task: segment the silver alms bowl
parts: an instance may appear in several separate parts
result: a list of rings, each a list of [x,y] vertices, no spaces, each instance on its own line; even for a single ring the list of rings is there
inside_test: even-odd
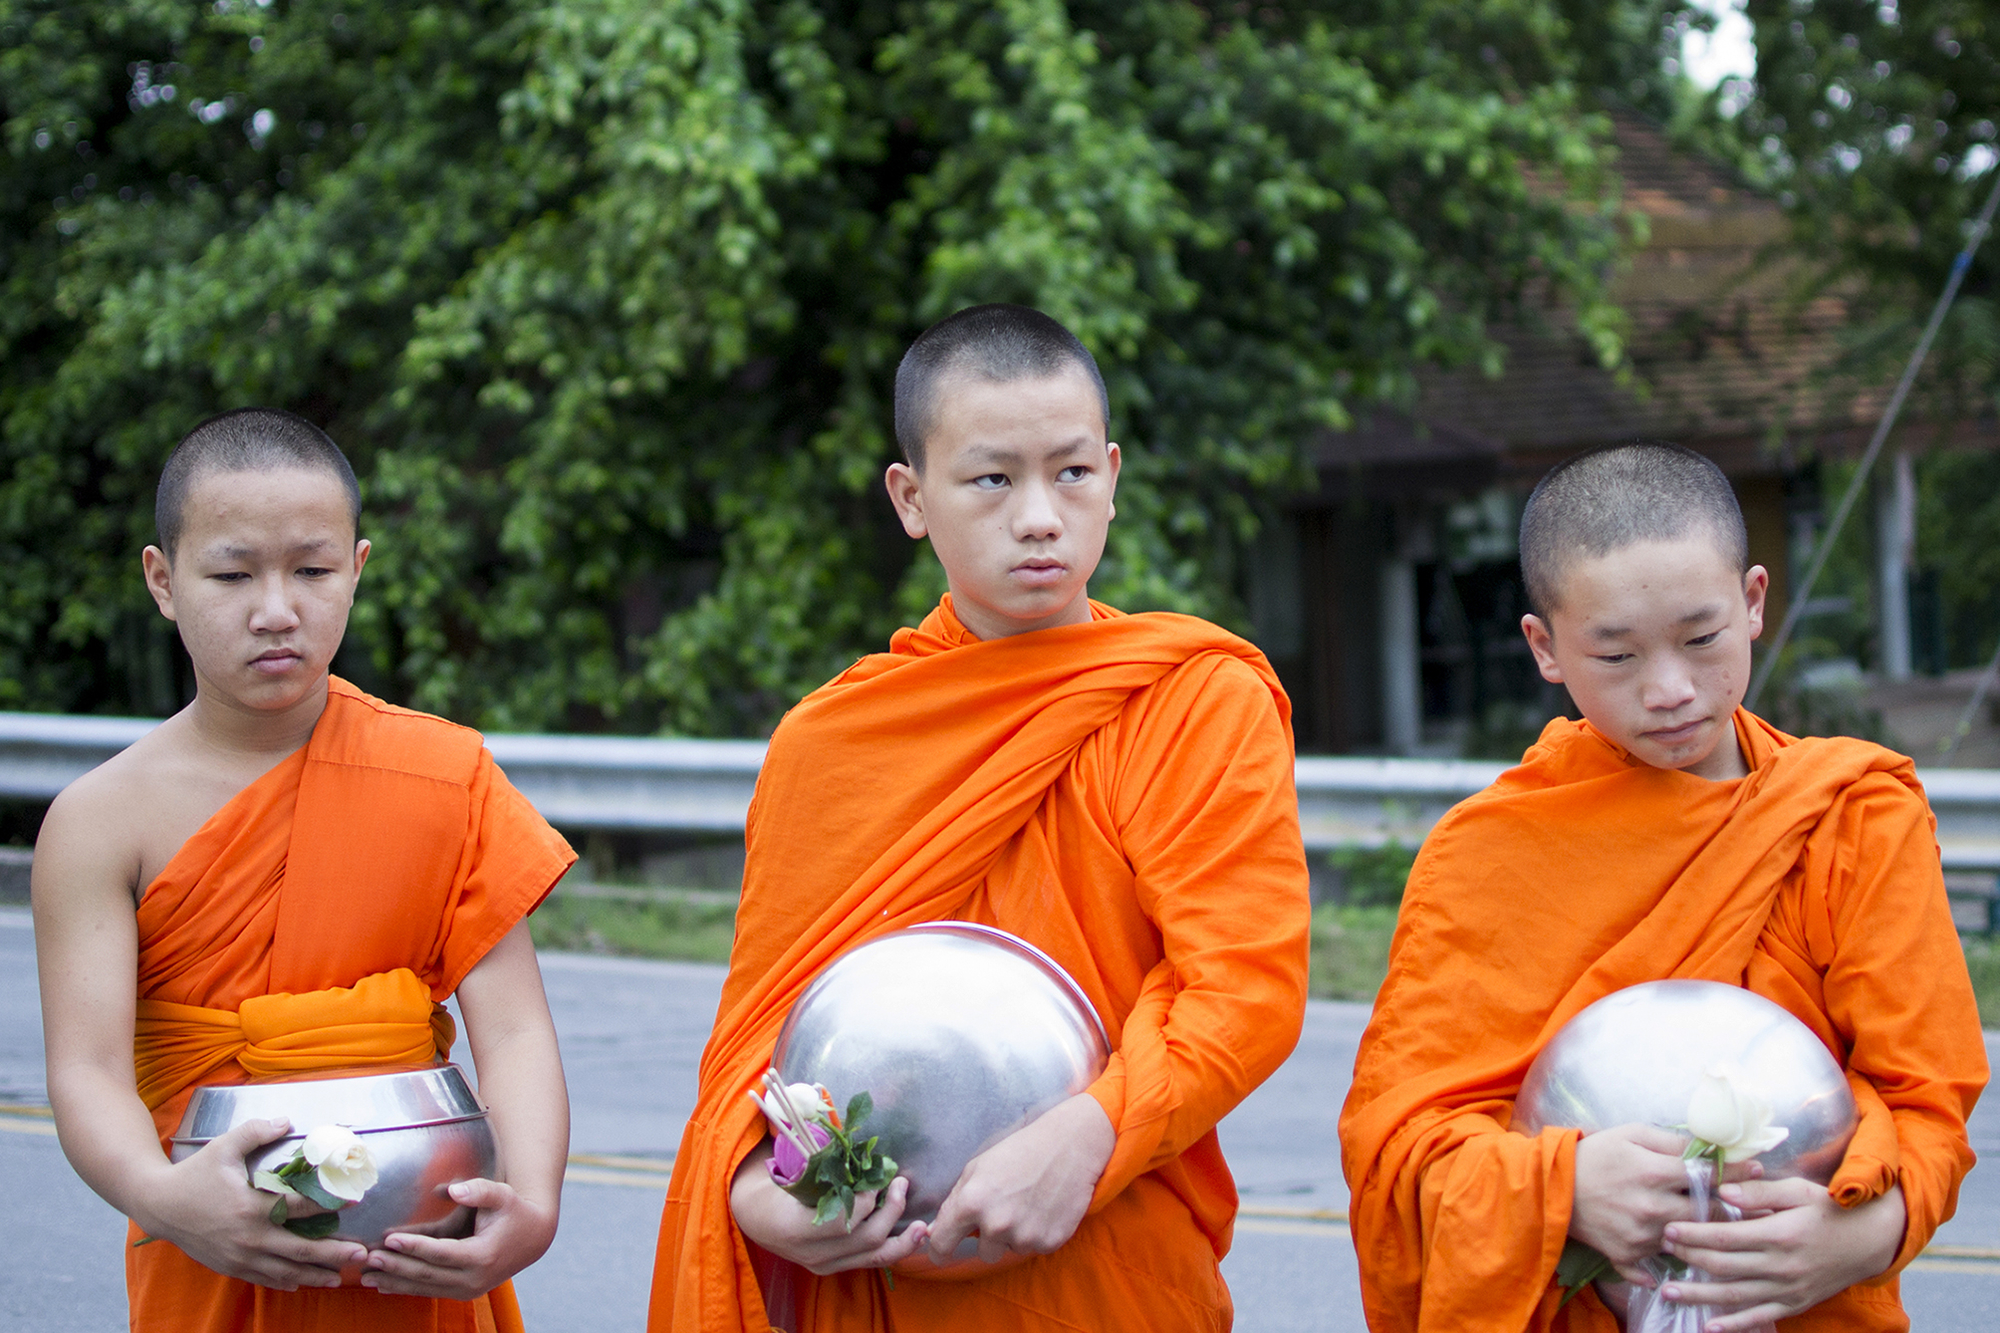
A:
[[[474,1211],[452,1201],[446,1187],[473,1178],[495,1178],[498,1151],[485,1113],[457,1065],[447,1065],[391,1070],[371,1069],[249,1084],[197,1087],[172,1142],[170,1158],[177,1163],[237,1125],[252,1119],[288,1118],[293,1132],[249,1156],[250,1170],[274,1169],[290,1158],[307,1132],[326,1124],[346,1125],[360,1136],[373,1157],[380,1176],[361,1201],[342,1209],[336,1237],[377,1249],[390,1231],[445,1237],[471,1235]]]
[[[1689,1102],[1701,1076],[1715,1065],[1729,1065],[1739,1085],[1765,1101],[1773,1111],[1773,1124],[1790,1130],[1785,1142],[1757,1157],[1767,1178],[1802,1177],[1826,1184],[1837,1170],[1857,1124],[1856,1104],[1840,1066],[1807,1026],[1777,1004],[1740,987],[1707,981],[1671,980],[1639,984],[1600,999],[1573,1017],[1534,1059],[1517,1099],[1513,1128],[1531,1135],[1548,1126],[1599,1130],[1636,1122],[1671,1128],[1685,1124]]]
[[[822,1083],[843,1112],[851,1097],[866,1090],[876,1106],[862,1133],[876,1135],[911,1183],[901,1227],[933,1219],[967,1163],[978,1153],[1092,1084],[1108,1063],[1109,1041],[1092,1005],[1062,968],[1036,948],[1005,931],[963,922],[939,922],[892,932],[845,953],[825,969],[794,1005],[776,1042],[772,1063],[786,1081]]]

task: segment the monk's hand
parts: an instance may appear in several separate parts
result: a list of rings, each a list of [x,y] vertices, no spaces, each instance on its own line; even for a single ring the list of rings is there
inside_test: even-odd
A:
[[[460,1239],[431,1237],[394,1231],[385,1238],[382,1249],[370,1251],[360,1284],[386,1293],[463,1300],[476,1299],[540,1258],[555,1237],[557,1209],[536,1203],[504,1183],[479,1178],[450,1184],[447,1192],[457,1204],[475,1209],[473,1236]]]
[[[1823,1186],[1802,1179],[1725,1184],[1721,1198],[1752,1216],[1738,1222],[1675,1222],[1664,1231],[1669,1253],[1712,1276],[1708,1282],[1671,1280],[1662,1291],[1672,1301],[1713,1305],[1729,1313],[1706,1324],[1706,1333],[1745,1333],[1764,1323],[1800,1314],[1850,1286],[1878,1276],[1888,1269],[1904,1239],[1906,1212],[1900,1188],[1854,1209],[1842,1209]]]
[[[910,1181],[899,1175],[884,1191],[855,1194],[852,1216],[845,1222],[837,1218],[815,1225],[814,1211],[771,1180],[766,1164],[773,1150],[768,1139],[742,1161],[731,1183],[730,1202],[731,1214],[745,1237],[770,1253],[786,1259],[822,1276],[850,1269],[893,1266],[921,1250],[928,1233],[924,1223],[914,1223],[897,1237],[890,1234],[906,1207]]]
[[[289,1122],[281,1120],[250,1120],[221,1135],[181,1163],[165,1166],[141,1192],[133,1220],[147,1236],[171,1243],[202,1265],[226,1276],[283,1291],[341,1286],[341,1269],[361,1264],[367,1254],[364,1247],[348,1241],[306,1239],[272,1222],[273,1195],[250,1187],[247,1157],[289,1132]],[[290,1201],[296,1214],[316,1211],[297,1199]]]
[[[929,1250],[933,1263],[946,1263],[967,1236],[977,1236],[979,1258],[992,1264],[1012,1253],[1046,1255],[1068,1241],[1080,1223],[1116,1144],[1116,1131],[1098,1102],[1088,1094],[1073,1096],[977,1156],[964,1168],[931,1228]]]
[[[1650,1288],[1656,1283],[1640,1262],[1662,1251],[1666,1226],[1692,1217],[1686,1171],[1682,1158],[1687,1136],[1651,1125],[1629,1124],[1585,1135],[1576,1148],[1574,1196],[1568,1235],[1604,1254],[1624,1280]],[[1724,1179],[1746,1179],[1762,1172],[1753,1162],[1731,1167]]]

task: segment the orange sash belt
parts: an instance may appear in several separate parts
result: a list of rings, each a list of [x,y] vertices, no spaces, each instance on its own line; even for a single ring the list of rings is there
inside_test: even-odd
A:
[[[410,969],[401,968],[364,977],[352,987],[251,997],[236,1012],[141,998],[137,1003],[134,1051],[138,1091],[147,1108],[155,1109],[233,1059],[253,1078],[357,1067],[429,1064],[449,1054],[457,1032],[451,1016]]]

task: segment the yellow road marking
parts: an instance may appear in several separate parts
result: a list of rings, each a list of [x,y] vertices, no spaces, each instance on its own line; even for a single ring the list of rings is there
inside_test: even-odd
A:
[[[578,1153],[568,1156],[568,1165],[575,1166],[607,1168],[620,1171],[633,1171],[657,1174],[670,1174],[674,1165],[672,1156],[664,1158]]]
[[[569,1156],[564,1178],[566,1182],[632,1187],[662,1191],[666,1188],[673,1165],[672,1156],[663,1158],[602,1154],[578,1153]]]
[[[0,1112],[0,1132],[9,1132],[53,1137],[58,1133],[52,1120],[35,1118],[14,1114],[10,1112]]]
[[[1907,1269],[1915,1271],[2000,1276],[2000,1264],[1990,1260],[1936,1259],[1920,1257],[1907,1265]]]
[[[1348,1224],[1348,1215],[1345,1211],[1330,1209],[1291,1208],[1281,1206],[1261,1205],[1250,1205],[1239,1207],[1239,1217],[1315,1223],[1345,1228]]]

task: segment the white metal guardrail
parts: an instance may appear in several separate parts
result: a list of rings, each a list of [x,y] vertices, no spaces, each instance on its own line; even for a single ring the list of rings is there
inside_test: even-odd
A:
[[[507,775],[551,822],[566,829],[644,832],[728,833],[741,831],[764,750],[762,742],[613,737],[495,734],[486,741]],[[1414,848],[1447,808],[1490,783],[1505,765],[1478,761],[1306,757],[1296,763],[1302,832],[1309,850],[1397,842]],[[0,712],[0,798],[45,799],[158,724],[151,720]],[[1922,773],[1937,819],[1946,869],[2000,872],[2000,771],[1934,769]]]

